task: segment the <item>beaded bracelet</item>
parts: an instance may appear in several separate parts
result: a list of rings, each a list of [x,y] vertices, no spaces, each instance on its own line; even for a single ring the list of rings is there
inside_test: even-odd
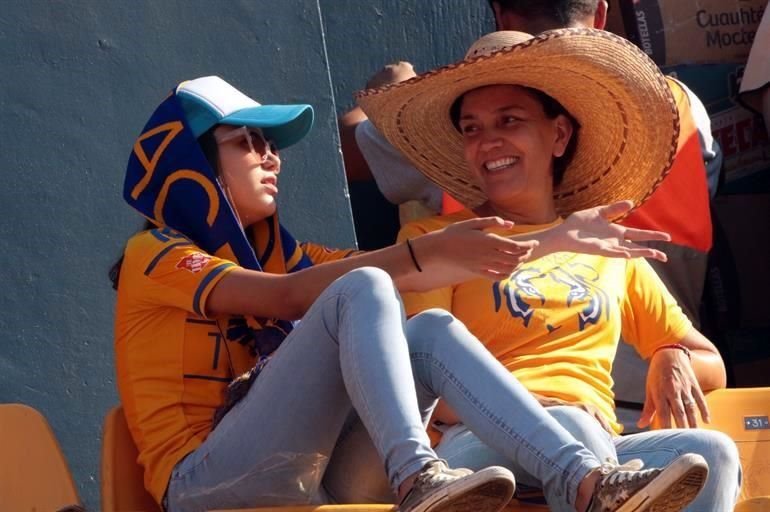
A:
[[[653,352],[653,356],[658,352],[665,349],[676,349],[680,350],[684,352],[690,361],[692,359],[691,352],[687,347],[683,345],[678,343],[673,344],[665,344],[658,347]]]

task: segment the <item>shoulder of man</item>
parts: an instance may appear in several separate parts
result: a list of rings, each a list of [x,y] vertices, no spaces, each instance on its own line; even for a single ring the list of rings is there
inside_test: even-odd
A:
[[[704,139],[711,137],[711,121],[704,104],[700,99],[686,84],[675,78],[670,76],[666,76],[667,82],[673,94],[681,117],[686,115],[691,117],[696,127]]]

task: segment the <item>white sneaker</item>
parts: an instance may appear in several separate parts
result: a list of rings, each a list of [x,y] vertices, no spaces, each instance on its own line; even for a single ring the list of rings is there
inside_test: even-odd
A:
[[[399,512],[498,512],[511,500],[515,487],[515,481],[511,472],[504,468],[494,466],[483,469],[475,473],[467,469],[449,469],[444,461],[438,460],[426,464],[417,477],[412,488],[402,501],[398,508]]]
[[[677,458],[666,467],[662,469],[657,468],[642,470],[640,461],[635,460],[623,465],[603,465],[600,469],[603,475],[597,487],[587,512],[679,512],[695,499],[705,483],[708,473],[708,465],[703,457],[696,454],[688,453]]]

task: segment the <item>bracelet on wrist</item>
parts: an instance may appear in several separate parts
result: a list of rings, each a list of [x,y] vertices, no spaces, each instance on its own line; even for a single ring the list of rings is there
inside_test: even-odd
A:
[[[422,272],[422,268],[419,264],[414,252],[410,239],[406,239],[406,244],[411,258],[418,272]]]
[[[653,352],[653,356],[660,351],[666,349],[675,349],[683,351],[690,361],[692,359],[691,352],[687,347],[683,345],[678,343],[672,344],[665,344],[658,347]]]

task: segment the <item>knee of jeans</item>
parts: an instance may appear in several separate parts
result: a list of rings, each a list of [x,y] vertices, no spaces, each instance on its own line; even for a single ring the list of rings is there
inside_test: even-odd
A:
[[[448,328],[456,319],[452,314],[445,310],[437,308],[433,308],[424,311],[410,318],[407,323],[406,330],[411,351],[415,352],[432,352],[431,348],[434,342],[438,339],[446,339],[445,334]]]
[[[346,273],[335,281],[334,286],[348,291],[353,294],[376,294],[384,291],[389,296],[395,294],[395,286],[391,277],[388,273],[381,269],[374,267],[362,267]]]
[[[451,467],[456,468],[462,467],[476,471],[494,465],[506,467],[510,465],[510,460],[502,454],[486,445],[474,434],[464,426],[458,424],[447,431],[441,441],[435,448],[436,454],[441,458],[446,460]]]
[[[709,466],[710,471],[733,472],[739,475],[741,470],[740,465],[740,456],[735,442],[727,435],[722,432],[698,429],[690,431],[692,438],[683,449],[690,452],[697,453],[705,458]]]

